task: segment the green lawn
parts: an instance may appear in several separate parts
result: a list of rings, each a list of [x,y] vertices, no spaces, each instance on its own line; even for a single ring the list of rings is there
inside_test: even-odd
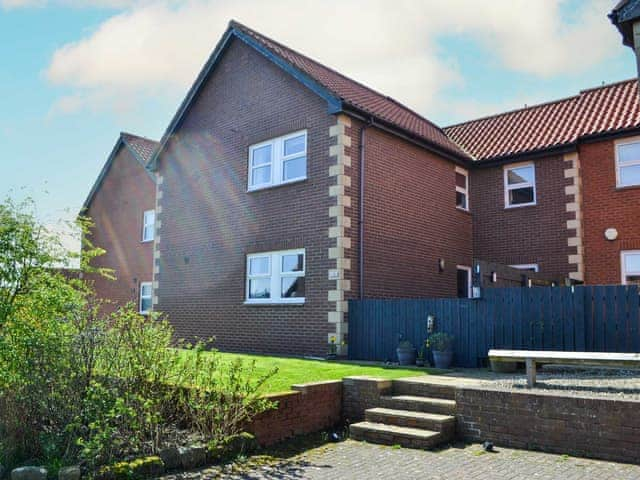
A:
[[[234,360],[238,358],[248,361],[255,360],[257,373],[267,373],[274,367],[278,367],[278,372],[267,381],[263,387],[265,393],[281,392],[290,390],[291,385],[296,384],[339,379],[347,376],[360,375],[365,375],[392,379],[402,377],[426,375],[430,372],[425,368],[407,367],[401,367],[361,364],[355,362],[311,360],[304,359],[241,354],[219,353],[224,359]]]

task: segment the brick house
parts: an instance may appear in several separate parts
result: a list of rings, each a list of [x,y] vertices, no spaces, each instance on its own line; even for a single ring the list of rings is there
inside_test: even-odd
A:
[[[267,353],[324,355],[328,338],[348,339],[347,300],[355,298],[469,296],[473,258],[591,283],[635,281],[635,271],[622,272],[621,260],[636,266],[640,235],[630,213],[637,204],[636,190],[615,183],[616,173],[632,183],[640,183],[635,162],[640,156],[631,140],[640,133],[640,116],[636,82],[629,81],[584,91],[573,97],[459,124],[442,129],[399,103],[236,22],[231,22],[158,144],[145,139],[145,154],[133,155],[132,137],[122,136],[86,203],[98,226],[94,241],[109,252],[103,264],[117,269],[120,282],[96,285],[101,295],[121,302],[133,298],[167,315],[181,338],[214,336],[219,349]],[[146,212],[155,211],[153,248],[140,240]],[[604,229],[617,228],[616,240],[604,240]],[[114,157],[123,158],[115,168]]]
[[[637,280],[640,273],[640,231],[636,212],[640,203],[640,108],[637,79],[620,82],[582,91],[576,96],[488,117],[445,128],[447,135],[474,157],[474,167],[471,174],[471,199],[474,217],[474,257],[509,265],[518,265],[592,284],[624,283]],[[528,192],[518,199],[509,188]]]
[[[105,311],[112,311],[116,306],[131,302],[139,303],[140,311],[144,312],[149,310],[151,298],[154,226],[155,192],[155,176],[145,167],[152,153],[157,146],[157,142],[138,136],[122,132],[83,205],[83,214],[92,218],[96,226],[91,233],[91,240],[93,244],[106,250],[106,254],[95,259],[94,266],[114,268],[117,281],[96,277],[92,279],[98,296],[114,303],[105,306]]]

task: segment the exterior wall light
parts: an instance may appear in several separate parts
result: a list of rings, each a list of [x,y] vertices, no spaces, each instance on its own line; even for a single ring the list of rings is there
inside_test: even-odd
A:
[[[605,238],[610,241],[615,241],[618,237],[618,233],[617,229],[613,228],[607,228],[604,233]]]
[[[441,257],[438,261],[438,266],[439,272],[443,272],[445,268],[445,260],[442,258]]]
[[[493,271],[491,273],[491,281],[492,283],[496,283],[497,281],[497,272]]]

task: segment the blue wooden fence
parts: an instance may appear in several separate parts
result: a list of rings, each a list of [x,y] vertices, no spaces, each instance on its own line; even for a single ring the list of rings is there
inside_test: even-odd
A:
[[[455,336],[454,366],[476,367],[486,364],[487,351],[492,348],[606,352],[640,352],[640,299],[637,286],[614,285],[610,286],[598,286],[507,288],[484,289],[482,298],[476,299],[443,298],[439,299],[355,300],[349,301],[349,358],[357,360],[395,360],[399,334],[419,348],[427,337],[426,326],[428,314],[435,315],[436,331],[443,331]]]

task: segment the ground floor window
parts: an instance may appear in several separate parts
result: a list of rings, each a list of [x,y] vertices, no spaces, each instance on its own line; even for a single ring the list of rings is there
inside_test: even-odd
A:
[[[458,298],[471,298],[471,267],[458,265],[457,268],[457,294]]]
[[[142,314],[147,314],[151,311],[152,305],[152,282],[143,282],[140,284],[140,288],[139,295],[140,295],[139,302],[139,312]]]
[[[247,268],[246,303],[304,303],[305,297],[305,249],[292,250],[258,253],[247,255]]]
[[[633,284],[640,285],[640,250],[636,250],[634,251],[625,251],[621,252],[621,261],[622,283],[625,284]]]

